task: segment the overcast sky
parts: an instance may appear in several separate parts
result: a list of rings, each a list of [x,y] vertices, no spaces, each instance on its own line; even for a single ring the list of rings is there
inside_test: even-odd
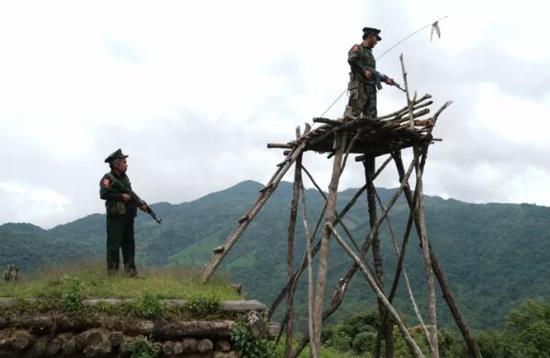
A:
[[[347,50],[361,40],[363,26],[381,27],[383,39],[374,50],[376,56],[423,25],[448,14],[441,23],[442,37],[430,42],[430,29],[424,30],[379,60],[377,68],[402,82],[398,56],[403,52],[411,87],[420,94],[432,93],[436,107],[451,99],[454,103],[441,116],[434,134],[444,140],[432,147],[425,175],[425,193],[474,202],[524,202],[550,205],[550,65],[550,54],[545,27],[548,10],[540,1],[503,2],[499,1],[227,1],[19,1],[0,4],[0,222],[30,222],[48,228],[104,209],[98,197],[98,182],[107,169],[104,158],[119,147],[129,154],[129,174],[135,190],[150,202],[167,201],[173,203],[189,201],[248,179],[266,182],[281,159],[281,150],[267,150],[267,142],[286,142],[294,138],[294,128],[320,115],[347,86]],[[388,113],[404,105],[404,95],[391,87],[379,92],[379,114]],[[311,152],[305,161],[324,187],[328,186],[331,162]],[[342,179],[342,188],[361,186],[364,180],[361,166],[353,161]],[[348,98],[344,96],[326,115],[337,119],[342,113]],[[390,171],[377,184],[389,187],[397,185],[395,173]]]

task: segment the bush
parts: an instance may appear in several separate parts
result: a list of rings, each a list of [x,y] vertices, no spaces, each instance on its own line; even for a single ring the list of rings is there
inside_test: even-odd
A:
[[[477,341],[480,350],[484,358],[497,358],[507,356],[504,354],[505,348],[505,340],[502,332],[485,331],[480,333],[475,337]]]
[[[345,352],[351,350],[352,348],[357,352],[363,353],[367,351],[366,346],[368,343],[367,333],[373,334],[376,338],[376,332],[379,326],[378,314],[374,311],[370,311],[365,313],[351,317],[332,327],[327,333],[327,337],[326,344],[336,349],[341,352]],[[360,335],[361,337],[355,338]]]
[[[62,281],[62,298],[63,308],[65,312],[73,313],[81,310],[83,306],[82,302],[83,298],[82,289],[82,285],[81,281],[75,278],[65,276]]]
[[[352,337],[348,335],[346,331],[344,326],[338,324],[333,331],[327,344],[333,347],[339,351],[343,352],[347,351],[351,349]]]
[[[161,302],[159,296],[149,292],[144,293],[135,304],[135,313],[139,316],[144,318],[153,319],[163,318],[166,314],[167,309],[166,305]]]
[[[212,315],[219,313],[220,305],[219,299],[210,297],[196,296],[191,298],[190,298],[185,306],[185,308],[191,315],[203,318]]]
[[[132,342],[128,348],[131,358],[154,358],[158,356],[161,350],[158,343],[154,343],[150,341],[146,337],[142,339],[137,339]]]
[[[264,339],[256,339],[247,323],[238,323],[231,334],[231,339],[235,348],[240,354],[240,356],[250,358],[276,358],[276,348],[275,344],[272,340],[264,338]]]
[[[352,345],[353,350],[357,353],[362,354],[360,353],[372,352],[374,351],[376,340],[376,333],[374,332],[365,331],[358,334],[353,338]]]
[[[524,357],[550,357],[550,303],[533,300],[528,300],[516,309],[512,310],[508,316],[506,321],[505,340],[509,348],[507,349],[512,355],[519,354]]]

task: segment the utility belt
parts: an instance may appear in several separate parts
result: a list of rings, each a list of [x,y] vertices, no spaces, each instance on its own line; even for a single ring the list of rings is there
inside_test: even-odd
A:
[[[352,90],[357,88],[361,85],[376,85],[375,81],[371,79],[367,80],[362,74],[355,72],[351,72],[349,73],[350,77],[350,80],[348,84],[348,90]]]
[[[107,216],[119,216],[129,214],[135,216],[137,212],[137,207],[133,204],[128,204],[122,201],[106,201],[105,205],[106,207],[106,212]]]

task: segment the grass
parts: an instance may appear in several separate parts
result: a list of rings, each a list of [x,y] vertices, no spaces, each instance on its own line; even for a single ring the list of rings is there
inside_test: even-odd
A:
[[[21,299],[36,298],[54,298],[62,296],[64,284],[68,279],[80,281],[83,298],[137,298],[148,292],[153,293],[160,299],[176,298],[181,299],[190,299],[198,297],[221,300],[237,300],[241,298],[228,283],[219,278],[214,278],[207,284],[201,284],[196,270],[180,267],[172,267],[164,269],[141,269],[138,278],[130,278],[122,272],[114,276],[107,276],[103,264],[94,262],[60,266],[48,269],[18,282],[0,283],[0,296],[7,297],[13,297]]]
[[[327,348],[321,347],[320,355],[319,353],[320,358],[353,358],[366,357],[363,355],[355,355],[348,352],[341,352],[336,350],[332,348]],[[309,357],[309,352],[308,350],[308,355],[300,355],[300,357]]]
[[[364,356],[359,355],[355,355],[349,352],[341,352],[331,347],[325,347],[321,346],[321,349],[319,353],[319,358],[359,358]],[[310,354],[309,345],[299,354],[298,358],[309,358]],[[283,356],[284,352],[284,343],[281,342],[277,347],[277,356]]]
[[[102,263],[80,263],[51,268],[17,282],[0,282],[0,297],[13,297],[17,299],[15,304],[8,307],[0,308],[0,315],[17,317],[22,314],[36,314],[50,312],[62,312],[70,315],[96,317],[103,315],[111,315],[144,318],[212,319],[233,317],[232,313],[219,311],[221,301],[242,299],[229,283],[219,278],[212,278],[208,284],[201,284],[197,270],[178,267],[159,269],[141,269],[139,278],[130,278],[122,272],[113,276],[108,276]],[[93,306],[85,306],[82,301],[87,298],[125,298],[133,300],[119,303],[103,303]],[[162,299],[182,299],[188,301],[184,306],[168,307]]]

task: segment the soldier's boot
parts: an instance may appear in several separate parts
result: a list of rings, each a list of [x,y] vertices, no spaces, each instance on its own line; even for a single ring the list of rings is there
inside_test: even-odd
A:
[[[117,264],[111,263],[107,263],[107,272],[108,276],[112,276],[117,274],[119,270],[119,265]]]
[[[347,105],[343,115],[345,121],[355,120],[359,118],[356,114],[352,113],[354,112],[352,107],[348,105]]]
[[[136,277],[138,273],[136,268],[135,265],[126,265],[125,267],[125,271],[128,276],[131,277]]]

